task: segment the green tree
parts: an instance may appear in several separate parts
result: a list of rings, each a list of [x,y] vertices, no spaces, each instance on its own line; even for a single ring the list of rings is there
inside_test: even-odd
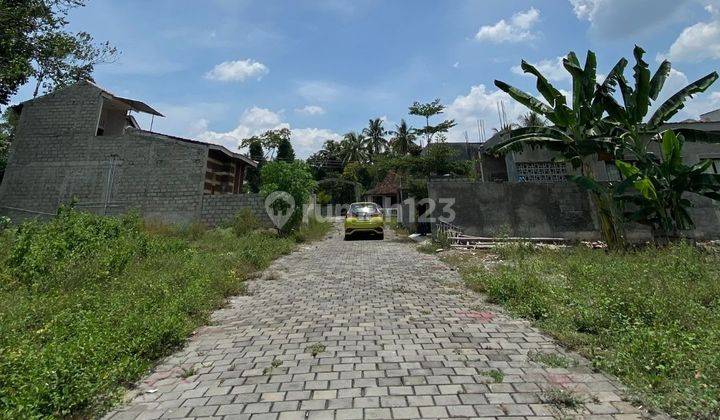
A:
[[[362,133],[365,137],[365,141],[368,151],[370,159],[371,158],[382,153],[387,147],[388,142],[384,137],[387,133],[383,126],[383,121],[379,118],[369,120],[368,128],[363,129]]]
[[[37,96],[41,88],[46,92],[72,83],[82,79],[92,80],[92,73],[96,64],[113,61],[117,56],[117,49],[106,42],[95,46],[92,36],[85,32],[72,33],[66,30],[68,24],[67,15],[70,10],[84,5],[86,0],[3,0],[0,4],[0,69],[0,104],[5,105],[13,94],[32,77],[35,81],[34,95]]]
[[[366,189],[370,189],[376,182],[369,170],[370,165],[365,163],[355,162],[351,162],[346,165],[341,176],[345,179],[351,182],[356,182],[361,184]]]
[[[410,153],[412,149],[416,147],[415,142],[416,137],[412,128],[409,127],[404,119],[401,119],[400,124],[396,125],[395,130],[391,131],[392,137],[390,144],[391,149],[396,153],[400,155],[406,155]]]
[[[440,103],[440,98],[428,103],[414,102],[409,108],[409,114],[419,116],[425,118],[425,126],[421,129],[417,129],[415,130],[418,135],[425,136],[426,142],[426,146],[430,144],[434,135],[438,133],[446,133],[448,130],[456,125],[455,121],[451,119],[443,121],[436,125],[430,125],[430,118],[441,114],[444,112],[445,106]]]
[[[563,61],[564,68],[571,74],[573,85],[571,108],[567,104],[567,100],[563,93],[552,85],[536,68],[523,60],[521,64],[523,71],[536,77],[538,91],[546,102],[496,79],[495,85],[532,111],[546,118],[553,125],[549,127],[532,126],[511,130],[508,135],[489,151],[496,153],[503,153],[521,148],[525,145],[537,145],[556,151],[562,156],[557,160],[568,162],[575,168],[580,170],[582,176],[594,182],[595,176],[592,170],[592,162],[596,153],[605,151],[614,154],[619,146],[619,142],[612,134],[612,124],[602,118],[605,112],[602,92],[611,91],[615,81],[615,75],[622,70],[627,61],[623,58],[613,69],[602,84],[597,84],[596,57],[592,51],[588,51],[585,65],[581,66],[575,52],[570,52]],[[615,249],[624,247],[624,238],[621,222],[622,217],[609,191],[591,190],[591,195],[596,207],[602,235],[610,248]]]
[[[314,171],[315,177],[317,180],[323,179],[330,173],[343,170],[342,153],[342,147],[340,142],[333,140],[326,140],[322,149],[308,157],[306,161]]]
[[[7,165],[8,154],[10,146],[14,138],[16,129],[19,121],[19,115],[11,108],[7,108],[5,110],[0,118],[0,172],[4,171],[4,170]]]
[[[368,159],[368,153],[364,136],[355,132],[350,132],[345,134],[341,143],[341,150],[342,160],[344,164],[351,162],[366,162]]]
[[[547,126],[547,122],[540,114],[531,111],[527,113],[522,115],[519,119],[519,125],[522,127],[543,127]]]
[[[251,192],[256,193],[260,192],[261,182],[261,178],[260,174],[263,166],[265,163],[265,159],[261,141],[255,137],[254,140],[249,143],[249,152],[250,158],[257,162],[258,166],[255,168],[249,167],[247,171],[247,178],[249,186]]]
[[[275,152],[279,147],[282,142],[286,140],[289,141],[291,136],[291,131],[287,128],[280,128],[266,131],[262,134],[243,139],[240,144],[240,148],[244,148],[249,147],[252,142],[259,140],[263,148],[267,151],[266,158],[274,156]]]
[[[618,159],[615,164],[625,179],[615,190],[616,197],[624,203],[629,203],[627,215],[629,220],[650,226],[656,241],[663,242],[679,237],[679,231],[695,228],[694,222],[688,210],[692,207],[692,203],[688,198],[688,193],[703,196],[720,202],[720,175],[706,172],[712,161],[704,161],[694,165],[685,165],[682,160],[683,138],[668,130],[661,134],[661,160],[654,157],[629,163]],[[636,191],[631,193],[626,193],[628,188]]]
[[[607,89],[598,93],[608,114],[608,120],[613,123],[612,134],[620,140],[615,150],[615,157],[622,159],[624,154],[631,153],[639,160],[648,160],[651,165],[655,160],[648,147],[652,144],[659,144],[661,127],[680,110],[692,95],[704,92],[719,78],[717,72],[712,72],[680,90],[658,107],[651,117],[646,118],[652,104],[658,97],[671,70],[671,63],[665,59],[652,77],[648,64],[643,59],[645,51],[636,45],[633,52],[636,63],[633,69],[635,83],[632,87],[625,78],[624,73],[627,61],[618,62],[618,71],[613,72],[614,84],[608,85]],[[694,130],[680,129],[687,141],[718,141],[718,137]],[[623,102],[622,107],[613,96],[615,83],[619,86]]]
[[[509,135],[491,150],[497,152],[511,150],[525,144],[539,145],[560,152],[563,160],[580,169],[581,175],[570,178],[589,189],[597,208],[603,236],[611,248],[620,248],[623,244],[621,217],[613,192],[597,183],[591,166],[597,152],[603,152],[620,159],[629,152],[650,166],[659,162],[648,153],[648,144],[658,139],[657,132],[660,126],[684,107],[684,102],[694,94],[705,91],[719,76],[714,72],[682,89],[662,104],[648,121],[643,122],[652,102],[656,100],[670,72],[670,62],[664,61],[652,77],[647,64],[642,59],[644,51],[636,46],[634,52],[636,64],[633,68],[635,83],[634,88],[626,81],[623,74],[628,62],[624,57],[618,61],[601,85],[596,82],[596,57],[592,51],[588,51],[585,65],[581,66],[575,54],[571,52],[563,61],[563,65],[571,75],[573,83],[572,108],[568,107],[564,95],[557,89],[534,67],[523,61],[520,67],[537,78],[537,88],[546,103],[501,81],[495,81],[496,86],[533,111],[548,119],[554,125],[550,127],[526,127],[511,131]],[[620,87],[625,107],[620,106],[613,96],[616,86]]]
[[[289,138],[281,138],[278,145],[276,160],[280,161],[291,162],[295,160],[295,154]]]
[[[282,233],[286,234],[298,227],[302,220],[303,212],[303,205],[308,203],[311,193],[317,186],[310,170],[306,163],[299,161],[290,162],[280,161],[273,161],[265,164],[261,171],[261,176],[262,182],[261,191],[262,195],[266,197],[270,194],[277,191],[285,192],[291,195],[294,200],[295,204],[294,208],[290,208],[290,203],[280,199],[276,200],[271,204],[271,208],[278,213],[291,212],[291,216],[286,224],[279,228]]]

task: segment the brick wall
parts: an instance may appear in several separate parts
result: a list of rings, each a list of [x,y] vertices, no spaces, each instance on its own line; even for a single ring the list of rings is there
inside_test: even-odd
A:
[[[211,226],[215,226],[232,220],[235,215],[245,208],[249,208],[264,227],[272,227],[273,225],[266,212],[263,198],[258,194],[240,194],[236,195],[230,194],[222,195],[204,195],[200,220],[205,223]]]
[[[96,136],[95,132],[103,101],[101,90],[90,84],[80,83],[24,104],[17,136],[11,147],[8,166],[0,190],[0,213],[17,220],[32,217],[48,217],[55,214],[59,205],[76,200],[76,208],[103,214],[117,214],[136,209],[145,217],[172,223],[186,223],[200,219],[205,200],[208,204],[206,214],[208,220],[222,220],[231,212],[236,212],[244,203],[257,207],[257,198],[238,196],[202,196],[208,153],[207,145],[179,141],[160,135],[129,129],[124,135]]]

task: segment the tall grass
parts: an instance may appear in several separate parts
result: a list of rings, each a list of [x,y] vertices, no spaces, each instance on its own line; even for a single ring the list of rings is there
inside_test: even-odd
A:
[[[682,418],[719,418],[720,409],[720,257],[681,243],[665,249],[650,249],[624,254],[585,249],[530,251],[526,249],[503,252],[510,262],[490,271],[474,264],[465,265],[461,270],[469,286],[488,295],[491,301],[505,306],[514,314],[531,319],[566,345],[587,355],[597,367],[617,375],[647,401],[673,415]]]
[[[207,321],[210,311],[224,304],[226,297],[243,292],[245,276],[269,265],[272,260],[294,249],[294,240],[252,231],[238,237],[231,229],[206,230],[198,227],[178,228],[144,225],[137,217],[107,218],[66,210],[55,219],[47,223],[29,222],[14,232],[0,233],[0,418],[15,418],[89,416],[110,406],[125,386],[135,381],[159,358],[181,345],[193,330]]]

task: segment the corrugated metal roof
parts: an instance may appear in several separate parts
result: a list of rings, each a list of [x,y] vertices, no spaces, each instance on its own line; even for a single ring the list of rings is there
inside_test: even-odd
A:
[[[126,98],[118,97],[110,94],[117,100],[122,102],[126,104],[136,111],[141,112],[147,113],[153,115],[164,117],[165,116],[145,103],[141,101],[134,100]]]

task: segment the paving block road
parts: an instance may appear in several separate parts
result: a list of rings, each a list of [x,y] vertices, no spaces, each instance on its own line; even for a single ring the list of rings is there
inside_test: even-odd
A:
[[[607,419],[644,418],[644,413],[623,399],[623,390],[614,379],[588,369],[586,361],[559,348],[552,339],[533,328],[528,322],[508,316],[496,307],[483,302],[483,297],[464,288],[459,275],[435,256],[419,253],[413,244],[399,242],[390,231],[384,240],[343,241],[339,228],[328,239],[302,248],[276,261],[261,277],[249,282],[249,295],[234,297],[228,306],[214,313],[211,324],[198,330],[183,349],[162,361],[151,374],[140,381],[125,405],[105,416],[114,420],[129,418],[327,419],[500,418],[508,419],[569,417]],[[546,366],[536,355],[546,353],[578,361],[575,367],[562,368]]]

